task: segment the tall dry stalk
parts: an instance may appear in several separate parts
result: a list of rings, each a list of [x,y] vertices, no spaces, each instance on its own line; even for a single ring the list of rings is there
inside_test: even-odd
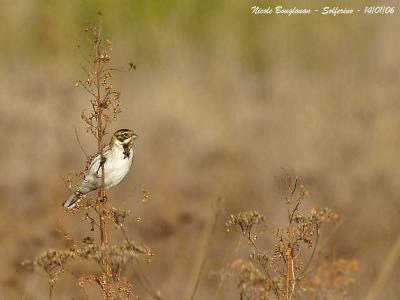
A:
[[[105,139],[109,125],[115,120],[121,111],[120,92],[113,88],[111,81],[116,71],[127,71],[109,66],[112,52],[112,43],[107,39],[103,39],[102,34],[101,19],[98,26],[89,25],[85,30],[88,39],[91,51],[81,66],[86,75],[85,79],[76,81],[76,87],[82,87],[89,97],[90,103],[90,111],[83,110],[81,116],[86,126],[86,131],[92,134],[97,142],[97,152],[100,156],[101,178],[101,186],[96,197],[85,196],[72,212],[85,212],[85,220],[90,223],[90,234],[80,242],[70,238],[74,245],[66,250],[57,250],[49,249],[34,259],[26,261],[26,265],[38,268],[46,272],[49,277],[50,291],[52,297],[53,286],[63,273],[69,273],[78,279],[78,284],[84,291],[87,284],[95,283],[99,286],[104,299],[130,299],[135,296],[132,283],[122,275],[123,268],[130,264],[138,263],[138,254],[145,254],[148,260],[152,257],[151,251],[145,246],[141,247],[136,245],[129,237],[125,230],[124,224],[129,211],[117,209],[109,206],[105,179],[104,164],[105,160],[103,150],[105,146]],[[77,274],[71,268],[70,261],[78,261],[81,265],[86,261],[93,261],[99,266],[99,270],[90,274]],[[110,245],[107,228],[111,223],[119,229],[124,239],[123,243]],[[152,299],[162,299],[148,283],[144,288]],[[93,157],[86,154],[76,132],[78,142],[87,158],[87,169]],[[98,231],[99,243],[91,236],[92,232],[96,232],[96,227]],[[135,69],[134,65],[130,62],[128,70]],[[148,198],[148,192],[143,190],[144,196]]]
[[[114,69],[106,67],[111,58],[112,47],[110,41],[102,39],[102,25],[100,20],[98,27],[90,26],[85,29],[94,48],[94,55],[89,55],[88,63],[91,69],[86,69],[83,65],[82,67],[87,76],[86,80],[77,82],[77,86],[82,86],[89,95],[92,109],[89,115],[82,111],[82,118],[88,126],[87,128],[97,140],[97,151],[101,157],[100,161],[101,169],[101,186],[98,192],[98,196],[95,203],[95,207],[94,211],[98,214],[99,222],[100,245],[105,254],[108,248],[107,225],[107,217],[109,214],[109,210],[107,206],[107,190],[105,186],[105,175],[104,164],[105,160],[103,150],[105,145],[104,140],[107,128],[110,122],[115,119],[120,111],[120,93],[113,88],[109,81],[113,76]],[[110,284],[112,277],[112,273],[107,254],[101,258],[101,264],[104,270],[103,275],[104,294],[107,298],[110,293]],[[114,118],[108,117],[111,110]]]

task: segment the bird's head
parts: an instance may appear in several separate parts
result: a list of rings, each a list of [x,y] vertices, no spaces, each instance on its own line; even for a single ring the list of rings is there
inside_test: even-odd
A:
[[[132,130],[128,129],[118,129],[113,135],[113,140],[117,143],[123,145],[128,145],[128,144],[132,145],[133,141],[138,137]]]

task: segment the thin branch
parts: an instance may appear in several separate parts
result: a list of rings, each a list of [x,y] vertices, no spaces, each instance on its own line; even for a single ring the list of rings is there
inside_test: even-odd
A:
[[[328,246],[328,242],[332,239],[334,235],[343,224],[344,222],[343,218],[341,221],[336,224],[336,225],[327,237],[326,236],[322,242],[321,240],[320,246],[318,251],[320,252],[322,250],[326,247]]]
[[[139,283],[148,294],[153,298],[157,300],[161,300],[163,298],[158,294],[160,293],[156,291],[153,285],[149,279],[144,272],[141,276],[139,272],[136,273],[134,268],[133,270],[137,275],[139,282]],[[123,224],[119,224],[118,227],[121,231],[126,241],[126,242],[131,243],[131,241],[128,236],[124,228]],[[139,269],[140,267],[140,263],[139,261],[136,257],[135,260]],[[146,282],[147,286],[144,284]]]
[[[289,222],[292,223],[292,220],[295,213],[298,209],[302,199],[300,196],[297,200],[296,206],[294,208],[291,214],[290,213]]]
[[[79,145],[81,150],[85,156],[87,160],[90,158],[90,157],[85,150],[81,142],[77,131],[76,126],[74,126],[74,128],[76,139]]]
[[[135,71],[136,67],[137,66],[132,63],[130,63],[128,68],[127,69],[123,69],[114,67],[110,68],[105,68],[104,70],[105,72],[110,71],[124,72],[128,72],[133,69],[134,69]]]
[[[296,175],[295,181],[293,185],[293,187],[289,187],[290,190],[292,195],[296,192],[298,180],[298,178]]]
[[[95,225],[99,228],[100,228],[100,225],[96,222],[94,218],[89,215],[89,213],[88,213],[85,215],[86,219],[89,219],[91,223],[92,226]]]
[[[203,235],[203,239],[202,240],[200,249],[202,250],[199,254],[197,261],[197,267],[195,267],[194,278],[194,283],[192,291],[188,299],[193,300],[197,292],[201,277],[205,267],[207,258],[207,255],[209,251],[211,238],[215,231],[217,222],[220,212],[221,205],[222,199],[218,198],[215,202],[214,210],[213,219],[209,227],[205,231]]]
[[[86,74],[89,80],[90,80],[91,76],[91,75],[88,70],[87,70],[83,64],[80,64],[80,66],[82,69]]]
[[[319,229],[317,229],[316,234],[316,238],[315,242],[314,247],[310,256],[301,274],[302,277],[305,274],[311,263],[315,254],[319,239]]]
[[[149,279],[144,272],[140,265],[140,262],[136,257],[135,260],[137,264],[138,269],[142,270],[142,273],[138,272],[135,272],[135,271],[134,267],[133,270],[137,277],[139,283],[142,287],[149,295],[151,297],[154,299],[158,300],[162,300],[162,298],[158,291],[157,293],[153,285]]]
[[[92,89],[89,88],[85,82],[79,81],[80,85],[91,95],[94,97],[96,97],[96,96]]]
[[[68,268],[66,268],[65,271],[71,275],[79,282],[79,276],[74,273],[73,271]],[[83,285],[79,284],[78,285],[82,290],[84,294],[86,299],[89,299],[89,297],[86,290]]]

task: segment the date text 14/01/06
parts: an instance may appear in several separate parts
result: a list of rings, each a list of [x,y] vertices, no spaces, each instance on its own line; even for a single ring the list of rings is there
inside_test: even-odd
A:
[[[381,15],[390,14],[394,14],[395,12],[395,7],[391,6],[365,6],[364,10],[364,14],[376,15],[381,14]]]
[[[251,6],[251,13],[256,15],[263,14],[273,15],[272,14],[291,16],[294,15],[308,15],[314,13],[319,13],[323,15],[331,15],[335,16],[340,15],[351,15],[355,13],[355,10],[351,8],[331,7],[327,6],[320,11],[317,9],[313,10],[309,8],[299,8],[295,7],[289,8],[281,6],[277,6],[273,8],[269,7],[264,7],[264,8],[257,6]],[[356,11],[357,13],[372,14],[394,14],[395,10],[395,7],[381,6],[365,6],[364,10],[357,9]]]

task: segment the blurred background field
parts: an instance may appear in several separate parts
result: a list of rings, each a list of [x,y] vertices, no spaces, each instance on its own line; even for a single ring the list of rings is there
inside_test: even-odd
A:
[[[0,171],[0,299],[45,299],[48,294],[46,277],[22,271],[20,262],[49,248],[62,248],[65,243],[63,232],[81,236],[87,229],[79,218],[65,213],[60,204],[69,196],[64,183],[69,171],[78,171],[84,167],[85,159],[75,138],[74,125],[78,129],[83,145],[89,153],[95,151],[95,144],[85,132],[80,117],[81,109],[87,106],[86,94],[73,86],[76,80],[85,77],[79,66],[86,48],[77,49],[76,44],[85,44],[83,29],[86,23],[96,20],[97,10],[103,11],[105,36],[113,42],[115,64],[120,66],[132,60],[137,66],[137,71],[117,75],[114,85],[122,91],[123,113],[112,129],[133,128],[139,136],[135,149],[136,159],[133,170],[121,185],[111,191],[111,202],[133,210],[129,232],[139,242],[150,246],[156,255],[146,272],[167,299],[185,299],[193,258],[199,249],[199,237],[211,219],[210,203],[219,196],[225,199],[224,210],[210,246],[211,253],[206,272],[224,267],[236,256],[237,236],[226,232],[224,222],[229,214],[243,210],[256,209],[264,213],[271,224],[279,223],[285,215],[284,201],[280,194],[279,182],[285,170],[294,170],[304,181],[311,193],[311,201],[321,207],[329,206],[343,217],[344,222],[331,242],[336,255],[359,260],[359,272],[349,294],[355,299],[361,299],[367,294],[400,231],[400,170],[397,166],[400,159],[400,57],[399,16],[296,16],[292,17],[256,15],[250,13],[250,5],[266,6],[265,2],[247,1],[57,1],[43,0],[21,1],[1,0],[0,5],[0,35],[2,42],[0,50],[0,138],[1,142]],[[380,294],[381,299],[397,299],[399,293],[400,261]],[[70,278],[55,288],[56,299],[81,299],[83,295]],[[211,299],[217,289],[217,282],[205,274],[200,283],[198,299]],[[218,299],[238,299],[231,282],[219,290]],[[140,201],[142,184],[152,193],[147,205]],[[319,1],[307,1],[307,5],[317,8],[323,7]],[[363,7],[360,1],[353,1],[347,7]],[[298,2],[284,1],[287,6],[300,6]]]

